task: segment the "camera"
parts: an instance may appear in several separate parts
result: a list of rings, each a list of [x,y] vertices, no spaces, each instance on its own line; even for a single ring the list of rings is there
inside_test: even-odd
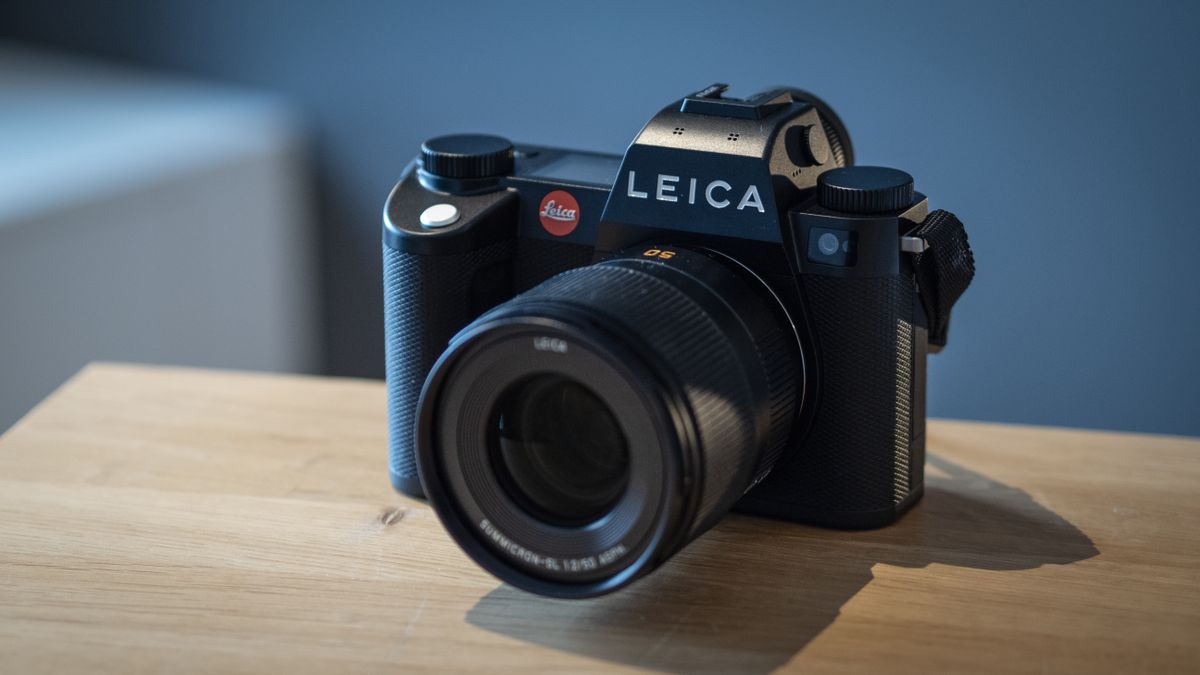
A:
[[[855,166],[847,129],[828,105],[805,91],[782,87],[740,100],[719,83],[675,101],[653,116],[621,156],[512,143],[495,135],[452,135],[427,140],[390,194],[384,210],[383,243],[390,475],[398,491],[427,498],[456,542],[483,567],[516,587],[555,597],[588,597],[611,592],[652,571],[731,510],[835,528],[874,528],[893,522],[922,496],[924,475],[926,355],[945,345],[951,308],[975,275],[973,257],[961,222],[947,211],[932,211],[909,174],[892,168]]]

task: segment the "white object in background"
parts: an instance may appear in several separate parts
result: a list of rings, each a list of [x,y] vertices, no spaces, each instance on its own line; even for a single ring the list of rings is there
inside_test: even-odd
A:
[[[0,433],[89,360],[112,360],[311,373],[319,368],[314,220],[303,134],[294,114],[277,100],[261,95],[0,44]]]

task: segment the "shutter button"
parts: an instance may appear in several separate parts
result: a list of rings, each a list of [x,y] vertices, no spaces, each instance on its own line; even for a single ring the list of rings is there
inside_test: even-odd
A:
[[[419,219],[422,226],[426,228],[436,229],[450,225],[456,222],[460,216],[460,210],[455,206],[448,203],[440,203],[426,208],[421,214]]]

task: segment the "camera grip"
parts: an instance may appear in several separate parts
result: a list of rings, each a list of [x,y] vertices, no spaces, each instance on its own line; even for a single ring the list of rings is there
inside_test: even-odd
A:
[[[799,277],[813,328],[819,376],[816,405],[811,428],[790,457],[785,457],[761,487],[748,494],[746,509],[805,520],[819,525],[854,528],[882,526],[891,522],[921,494],[923,482],[926,330],[913,279],[904,273],[883,277],[843,278],[810,274]]]
[[[923,479],[923,456],[912,457],[913,442],[918,439],[923,453],[925,330],[919,323],[916,287],[910,276],[899,274],[887,277],[842,279],[809,274],[802,279],[815,326],[821,378],[814,426],[804,447],[821,467],[811,473],[822,478],[814,493],[826,508],[844,511],[871,511],[892,508],[907,498]]]
[[[423,255],[383,246],[386,368],[389,429],[389,469],[394,488],[409,495],[422,496],[415,458],[414,426],[418,401],[427,374],[452,337],[479,314],[511,296],[511,265],[515,250],[515,240],[507,239],[466,252],[437,255]]]

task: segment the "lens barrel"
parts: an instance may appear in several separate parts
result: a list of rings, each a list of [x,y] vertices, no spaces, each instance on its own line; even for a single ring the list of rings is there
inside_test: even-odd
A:
[[[565,272],[484,314],[456,336],[428,377],[418,410],[417,458],[425,493],[452,536],[479,564],[506,582],[533,592],[560,597],[585,597],[611,592],[650,571],[722,517],[745,491],[766,475],[786,445],[798,410],[804,374],[796,333],[784,309],[765,284],[739,265],[713,252],[654,247]]]

